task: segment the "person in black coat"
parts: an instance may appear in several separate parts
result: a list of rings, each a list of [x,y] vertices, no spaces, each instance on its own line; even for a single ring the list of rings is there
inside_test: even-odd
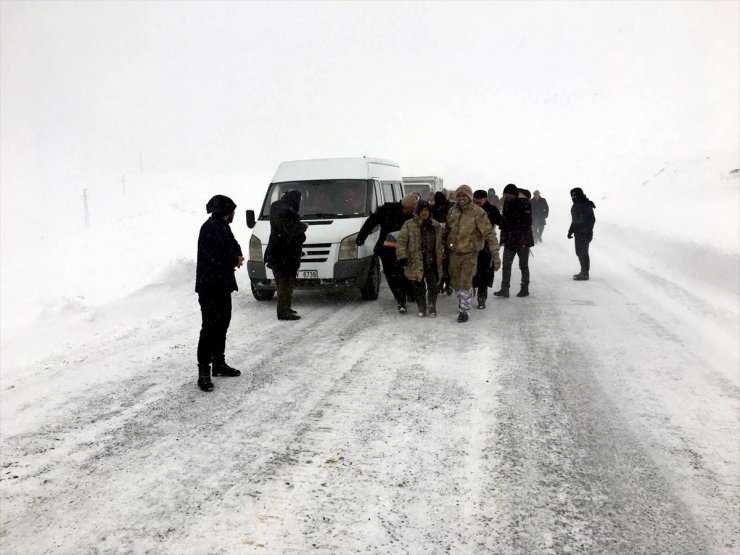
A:
[[[502,264],[502,278],[501,289],[493,294],[499,297],[508,298],[512,266],[514,257],[518,255],[521,274],[521,287],[517,297],[523,297],[528,296],[529,292],[528,288],[530,279],[528,264],[529,250],[534,244],[532,229],[532,217],[530,200],[513,184],[509,184],[504,188],[503,222],[501,226],[501,238],[500,243],[505,246]]]
[[[575,236],[575,249],[581,268],[580,272],[572,277],[575,280],[589,280],[590,263],[589,250],[589,245],[593,238],[593,230],[595,223],[595,215],[594,213],[595,205],[585,194],[581,188],[573,188],[570,192],[573,203],[571,210],[572,221],[568,233],[569,240]]]
[[[437,191],[434,195],[434,203],[432,209],[432,218],[443,225],[445,224],[448,212],[453,203],[449,202],[446,195],[443,191]],[[451,295],[453,291],[450,284],[449,266],[449,262],[446,257],[443,261],[443,274],[440,285],[440,291],[444,291],[447,295]]]
[[[292,190],[285,193],[282,198],[272,203],[270,210],[270,223],[271,231],[265,254],[265,265],[272,270],[277,284],[277,320],[296,320],[301,319],[291,307],[293,291],[295,287],[297,272],[301,264],[302,246],[306,239],[305,233],[308,224],[301,222],[299,214],[301,195],[300,191]]]
[[[477,262],[477,270],[473,280],[473,285],[477,290],[478,309],[485,309],[488,292],[488,288],[492,287],[494,278],[494,269],[491,263],[491,256],[490,248],[486,241],[482,250],[479,252]],[[473,202],[485,211],[494,229],[494,230],[502,224],[502,217],[497,207],[490,203],[488,199],[488,193],[483,190],[476,190],[473,195]]]
[[[530,202],[532,207],[532,223],[534,239],[538,242],[542,243],[542,235],[546,224],[546,220],[549,215],[549,207],[545,198],[541,197],[539,190],[534,190],[533,197]]]
[[[201,226],[198,242],[195,291],[197,292],[202,315],[202,324],[197,351],[199,375],[197,384],[202,391],[213,391],[213,384],[211,380],[211,363],[214,376],[239,376],[241,372],[225,364],[225,340],[231,317],[231,293],[238,290],[234,273],[236,268],[241,267],[244,260],[241,249],[230,228],[236,205],[230,198],[222,195],[215,195],[206,206],[206,211],[212,216]]]
[[[405,222],[412,218],[417,200],[416,194],[410,193],[402,198],[401,202],[387,202],[380,206],[377,211],[370,215],[361,228],[356,239],[356,245],[361,246],[376,227],[380,226],[379,238],[374,248],[374,253],[381,259],[385,276],[392,293],[397,303],[399,313],[403,314],[407,312],[406,302],[407,296],[411,296],[411,288],[396,257],[396,248],[395,241],[388,240],[388,235],[399,231]]]

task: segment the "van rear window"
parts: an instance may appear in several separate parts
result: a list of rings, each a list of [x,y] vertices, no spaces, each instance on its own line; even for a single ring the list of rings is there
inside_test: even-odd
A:
[[[301,192],[301,202],[299,213],[302,219],[326,219],[347,218],[369,216],[369,211],[371,192],[370,183],[366,180],[313,180],[311,181],[299,181],[276,183],[271,184],[266,196],[261,215],[261,219],[269,219],[270,205],[291,189]]]

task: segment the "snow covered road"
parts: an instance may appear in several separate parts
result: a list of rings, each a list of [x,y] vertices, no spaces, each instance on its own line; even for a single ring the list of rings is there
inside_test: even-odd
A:
[[[58,337],[54,353],[35,361],[31,350],[45,331],[16,340],[17,356],[3,366],[0,431],[2,436],[0,550],[4,553],[481,553],[737,553],[740,548],[738,292],[707,295],[636,258],[606,225],[593,244],[592,282],[572,282],[577,263],[570,243],[546,231],[546,243],[533,249],[531,297],[489,300],[486,311],[473,311],[469,324],[456,324],[454,298],[440,297],[437,320],[398,316],[386,287],[377,302],[361,302],[356,294],[297,293],[294,304],[304,318],[297,322],[277,322],[274,303],[255,302],[241,281],[227,344],[227,360],[245,372],[239,379],[217,378],[213,394],[196,389],[194,355],[200,317],[190,278],[195,272],[190,262],[173,272],[172,282],[149,287],[115,305],[80,315]]]

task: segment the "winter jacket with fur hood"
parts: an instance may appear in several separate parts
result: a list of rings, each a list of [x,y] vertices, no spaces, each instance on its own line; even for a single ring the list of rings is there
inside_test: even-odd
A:
[[[473,196],[472,191],[466,184],[457,189],[455,196],[461,193],[465,194],[470,198],[470,202],[463,207],[456,203],[450,207],[447,217],[445,228],[446,235],[445,240],[445,246],[452,252],[458,254],[477,254],[487,241],[493,257],[498,260],[499,244],[494,229],[485,210],[476,205],[472,201]]]
[[[398,260],[406,258],[408,263],[404,270],[406,278],[412,281],[421,281],[424,276],[424,266],[421,241],[421,227],[424,222],[417,213],[412,219],[405,222],[401,229],[396,250]],[[444,240],[443,239],[444,231],[442,225],[431,217],[427,220],[435,232],[435,252],[437,271],[437,275],[441,277],[443,273]]]

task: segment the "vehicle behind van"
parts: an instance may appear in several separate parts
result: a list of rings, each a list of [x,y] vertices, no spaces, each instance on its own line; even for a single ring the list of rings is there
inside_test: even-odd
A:
[[[418,193],[422,199],[427,200],[430,195],[442,190],[443,188],[443,178],[435,176],[417,176],[413,177],[403,177],[402,179],[405,193]]]
[[[289,161],[280,164],[267,190],[262,207],[257,215],[251,210],[247,210],[247,225],[253,230],[249,245],[249,259],[247,265],[253,295],[258,300],[270,300],[275,294],[276,284],[273,272],[264,265],[264,252],[270,236],[269,216],[271,204],[289,190],[301,191],[300,218],[308,225],[297,281],[296,288],[328,287],[339,288],[357,288],[365,300],[377,300],[380,283],[380,264],[372,249],[377,239],[378,230],[368,238],[363,246],[356,245],[355,240],[364,221],[385,202],[400,201],[403,195],[402,180],[399,163],[388,160],[364,157]]]

